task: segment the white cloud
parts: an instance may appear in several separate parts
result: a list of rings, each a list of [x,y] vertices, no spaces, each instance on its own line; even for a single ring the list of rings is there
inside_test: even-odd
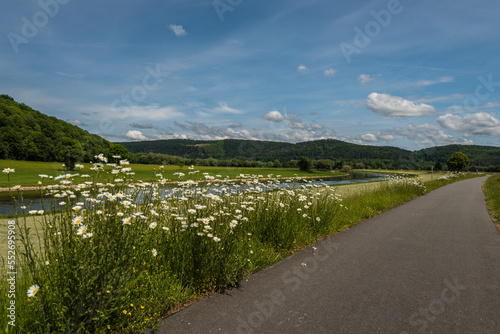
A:
[[[359,81],[361,85],[366,85],[370,82],[376,79],[368,74],[361,74],[360,76],[359,74],[358,81]]]
[[[378,137],[379,140],[384,141],[394,141],[395,139],[396,138],[392,135],[388,134],[379,134]]]
[[[219,107],[213,109],[213,111],[221,113],[242,114],[243,112],[243,111],[233,108],[229,107],[226,102],[219,102]]]
[[[300,122],[290,122],[288,126],[292,129],[303,129],[306,127]]]
[[[386,116],[397,117],[397,116],[404,117],[416,117],[425,116],[435,113],[435,107],[425,104],[418,104],[396,96],[392,96],[388,94],[379,94],[374,92],[369,95],[366,105],[369,109],[376,113]]]
[[[324,71],[324,75],[328,77],[333,77],[337,72],[338,71],[332,68],[329,68]]]
[[[481,108],[493,108],[500,107],[500,103],[496,102],[490,102],[480,107]]]
[[[446,101],[455,100],[462,100],[467,97],[467,95],[461,94],[453,94],[449,95],[432,97],[421,98],[414,101],[417,102],[425,103],[434,102]]]
[[[331,129],[313,130],[306,127],[290,129],[289,127],[282,127],[272,126],[269,128],[264,128],[249,130],[238,130],[230,127],[226,128],[216,126],[212,126],[202,123],[187,122],[185,123],[174,122],[175,126],[190,134],[172,133],[162,137],[169,138],[185,138],[209,140],[230,138],[235,139],[245,139],[290,142],[299,142],[308,141],[331,138],[336,138],[335,132]]]
[[[373,134],[372,134],[368,133],[370,134],[365,134],[360,136],[363,141],[368,142],[377,142],[378,140],[378,138]]]
[[[143,132],[136,130],[129,130],[127,133],[123,134],[126,138],[134,140],[147,140],[148,138],[141,133]]]
[[[304,65],[299,65],[297,69],[297,71],[303,73],[307,71],[308,70],[306,66]]]
[[[169,27],[169,29],[173,31],[176,36],[183,36],[187,35],[187,33],[184,29],[182,25],[178,25],[172,24]]]
[[[422,80],[418,82],[417,81],[417,86],[421,87],[426,86],[442,83],[444,83],[453,82],[455,78],[452,76],[444,76],[434,80]]]
[[[324,128],[324,126],[320,124],[316,123],[311,123],[310,125],[311,129],[315,130],[319,130]]]
[[[265,119],[269,121],[276,122],[280,122],[284,120],[284,118],[282,114],[278,111],[271,111],[262,117]]]
[[[131,118],[129,119],[153,120],[157,121],[170,119],[180,117],[184,117],[184,114],[175,107],[171,106],[161,107],[157,104],[145,106],[134,106],[118,108],[111,108],[107,106],[103,107],[103,110],[107,118],[112,119],[124,119]]]
[[[72,124],[74,125],[81,126],[87,126],[89,125],[82,122],[79,120],[74,120],[68,119],[67,121]]]
[[[453,105],[448,107],[447,106],[446,111],[449,113],[461,113],[466,112],[465,108],[463,106],[457,105]]]
[[[445,115],[440,116],[437,121],[444,128],[456,131],[467,137],[474,136],[486,136],[491,137],[496,136],[500,136],[500,121],[490,114],[483,112],[469,114],[464,116],[454,115],[449,113]]]
[[[471,140],[467,140],[450,135],[444,132],[439,126],[427,123],[422,124],[410,124],[404,128],[398,127],[393,130],[385,131],[389,135],[394,135],[408,138],[413,141],[417,141],[427,147],[448,145],[451,144],[461,144],[470,145],[475,143]]]

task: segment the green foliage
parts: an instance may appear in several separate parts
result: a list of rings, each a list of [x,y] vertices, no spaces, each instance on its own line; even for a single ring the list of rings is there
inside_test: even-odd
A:
[[[350,173],[352,170],[352,166],[348,165],[344,165],[344,167],[343,165],[341,171],[348,173]]]
[[[460,152],[454,152],[450,157],[447,162],[448,170],[454,171],[458,171],[462,170],[470,164],[470,160],[469,159],[464,153]]]
[[[358,163],[356,163],[355,166],[356,169],[365,169],[366,167],[364,163],[360,162]]]
[[[434,167],[435,170],[437,171],[441,171],[443,168],[442,163],[440,162],[436,162],[435,166]]]
[[[327,159],[324,159],[316,161],[315,167],[317,170],[324,171],[328,171],[332,170],[333,166],[333,162],[331,160]]]
[[[297,164],[300,171],[307,172],[311,172],[312,170],[312,160],[306,157],[300,157],[300,158]]]
[[[53,161],[64,162],[71,171],[76,161],[91,161],[95,155],[104,152],[107,156],[120,155],[127,159],[129,152],[121,145],[111,143],[76,126],[41,113],[21,103],[17,103],[9,95],[0,95],[0,159],[5,159],[39,161]]]

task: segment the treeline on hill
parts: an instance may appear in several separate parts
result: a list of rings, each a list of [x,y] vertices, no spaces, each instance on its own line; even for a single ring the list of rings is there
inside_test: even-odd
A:
[[[39,161],[57,161],[72,164],[76,161],[91,161],[95,155],[102,153],[109,155],[122,155],[127,156],[129,152],[121,145],[115,144],[61,120],[43,114],[22,103],[18,103],[8,95],[0,95],[0,159],[5,159]]]
[[[314,166],[332,165],[332,169],[341,169],[345,164],[355,168],[390,169],[417,169],[446,168],[446,162],[453,152],[461,151],[468,156],[471,162],[471,170],[488,171],[500,171],[500,147],[468,145],[451,145],[424,149],[417,151],[411,151],[389,146],[373,146],[352,144],[333,139],[305,142],[294,144],[289,143],[230,139],[213,141],[180,139],[120,143],[134,154],[134,161],[142,163],[157,163],[161,162],[175,164],[181,159],[185,164],[204,165],[250,167],[254,166],[297,167],[298,160],[303,156],[313,160]]]

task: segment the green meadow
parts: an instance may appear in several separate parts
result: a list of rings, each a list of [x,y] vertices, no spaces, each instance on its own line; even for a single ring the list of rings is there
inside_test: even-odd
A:
[[[198,166],[190,170],[190,166],[184,166],[181,170],[180,166],[166,165],[161,168],[157,165],[134,164],[129,165],[135,174],[133,179],[149,182],[157,178],[156,173],[162,173],[165,179],[171,181],[175,181],[179,180],[179,175],[173,174],[181,172],[186,175],[182,179],[204,180],[203,172],[214,176],[219,175],[221,179],[228,178],[233,179],[237,177],[241,174],[261,176],[266,179],[271,173],[273,178],[278,176],[286,178],[295,176],[306,177],[324,177],[346,175],[346,173],[331,171],[318,171],[314,169],[312,173],[302,172],[297,169],[285,168],[240,168],[220,167]],[[39,175],[45,175],[55,177],[68,173],[89,174],[90,163],[83,163],[84,169],[68,172],[61,163],[49,162],[39,162],[8,160],[0,160],[0,171],[10,167],[16,171],[10,174],[10,186],[19,185],[25,187],[32,187],[37,186],[39,181],[43,181],[43,185],[58,184],[58,182],[47,178],[42,180]],[[98,181],[104,183],[114,180],[109,168],[99,175]],[[0,188],[4,188],[9,186],[9,181],[6,175],[2,174],[0,177]],[[188,173],[196,170],[200,172],[193,174]]]
[[[249,175],[242,175],[248,180],[243,190],[237,192],[233,190],[234,181],[227,180],[203,187],[186,177],[167,198],[159,196],[167,179],[167,167],[160,173],[155,171],[149,183],[132,180],[119,168],[105,167],[104,171],[89,171],[92,180],[102,174],[126,180],[113,186],[72,189],[69,183],[63,189],[49,190],[49,195],[60,210],[57,214],[27,214],[16,218],[15,237],[17,279],[14,289],[16,312],[16,327],[10,327],[7,316],[0,318],[0,326],[10,333],[136,333],[155,326],[164,316],[201,296],[235,287],[249,274],[263,269],[320,240],[424,194],[436,187],[473,177],[478,174],[448,174],[434,175],[434,181],[426,181],[427,174],[409,178],[395,176],[389,181],[333,187],[308,184],[295,189],[278,189],[279,179],[252,181]],[[3,273],[9,272],[9,245],[8,219],[0,220],[2,244]],[[13,299],[9,293],[1,293],[0,305],[5,311]],[[5,276],[0,282],[3,291],[13,291]],[[244,174],[241,170],[227,171],[229,178]],[[74,184],[80,182],[76,175],[65,180]],[[263,192],[264,186],[274,188]],[[84,199],[79,202],[76,192]]]

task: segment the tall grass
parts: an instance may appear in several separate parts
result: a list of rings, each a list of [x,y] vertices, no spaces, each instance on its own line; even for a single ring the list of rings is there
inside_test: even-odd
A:
[[[500,217],[500,174],[497,173],[493,176],[488,178],[484,184],[484,190],[489,211],[494,218],[500,233],[500,221],[499,223]]]
[[[47,195],[53,198],[52,209],[59,209],[62,213],[51,215],[41,214],[41,227],[37,230],[28,227],[26,211],[17,221],[16,230],[18,239],[17,278],[15,285],[16,327],[8,325],[9,318],[0,317],[0,326],[12,333],[133,333],[153,325],[171,309],[207,293],[224,290],[237,285],[245,276],[262,269],[307,245],[425,193],[427,187],[415,179],[396,179],[383,183],[369,194],[342,198],[333,187],[314,186],[303,181],[300,187],[293,189],[280,189],[277,178],[262,183],[257,180],[246,181],[241,187],[230,181],[221,181],[202,188],[194,181],[181,181],[175,189],[169,191],[163,186],[167,181],[160,172],[153,183],[132,183],[129,167],[118,166],[109,173],[114,176],[113,182],[105,185],[96,182],[104,166],[97,166],[91,171],[90,188],[78,187],[71,189],[73,177],[64,178],[63,189],[51,189]],[[5,277],[1,282],[0,308],[6,310],[11,300],[7,293],[9,286]],[[242,175],[247,180],[252,176]]]

